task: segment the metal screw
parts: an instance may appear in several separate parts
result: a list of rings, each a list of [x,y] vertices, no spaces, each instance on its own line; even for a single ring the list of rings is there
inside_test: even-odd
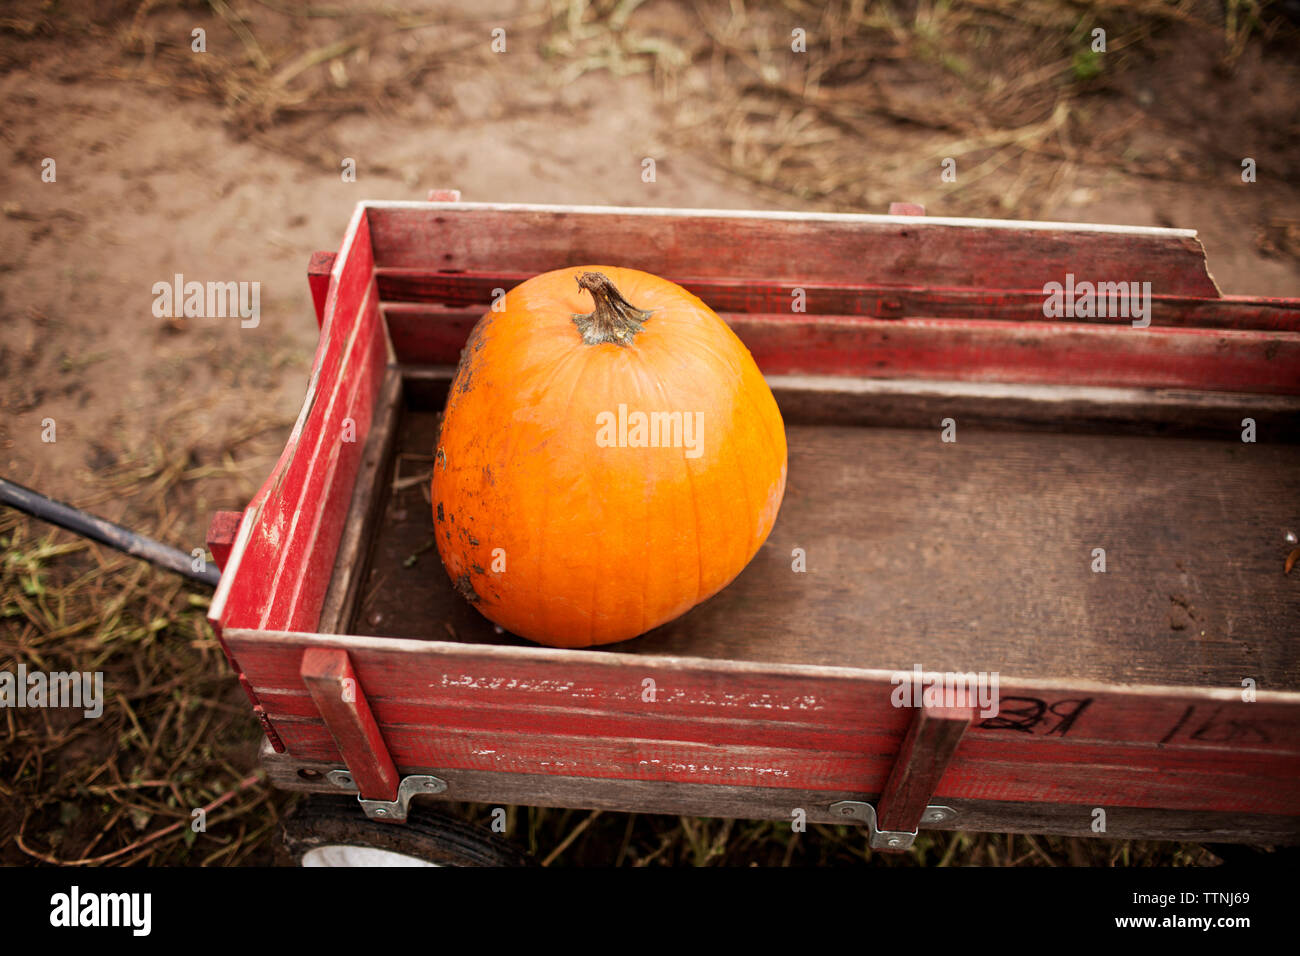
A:
[[[383,808],[378,808],[374,810],[375,817],[388,817],[388,811]]]
[[[890,838],[888,841],[888,845],[891,847],[896,847],[901,844],[901,840],[897,838]]]
[[[852,808],[848,807],[842,807],[840,811],[842,815],[847,816],[852,816],[853,812]]]

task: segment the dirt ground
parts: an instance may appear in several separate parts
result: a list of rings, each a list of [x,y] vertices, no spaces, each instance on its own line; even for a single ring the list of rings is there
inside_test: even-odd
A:
[[[201,546],[209,512],[243,507],[277,457],[303,397],[317,332],[304,273],[311,252],[335,249],[359,199],[423,199],[429,187],[458,187],[466,200],[881,212],[892,199],[924,202],[929,213],[1197,228],[1224,293],[1300,297],[1300,69],[1292,56],[1295,26],[1270,5],[1250,23],[1229,18],[1237,3],[1028,3],[1012,14],[997,4],[836,4],[708,2],[377,4],[350,12],[323,2],[103,2],[61,5],[18,0],[0,14],[0,474],[189,549]],[[152,285],[180,273],[188,279],[261,282],[261,324],[246,330],[237,319],[156,318]],[[122,579],[128,566],[97,550],[53,560],[51,583],[99,566]],[[7,661],[38,628],[17,612],[0,619]],[[221,674],[209,690],[234,727],[247,703]],[[158,605],[171,628],[187,597],[148,575]],[[788,55],[791,24],[809,31],[805,59]],[[257,732],[239,725],[230,752],[249,755]],[[1088,52],[1094,27],[1107,29],[1108,53]],[[940,179],[943,158],[957,158],[957,182]],[[1257,182],[1241,181],[1244,157],[1256,160]],[[506,28],[507,51],[491,50],[494,27]],[[642,181],[643,158],[656,159],[656,181]],[[194,29],[206,30],[206,53],[191,50]],[[83,833],[70,826],[66,844],[84,850]],[[356,160],[354,183],[339,175],[346,158]],[[15,810],[0,825],[4,837],[20,824]],[[56,181],[41,181],[46,158],[55,161]],[[47,419],[56,422],[56,442],[41,440]],[[221,665],[198,632],[192,645]],[[28,545],[46,532],[25,524]],[[6,862],[28,859],[6,846]],[[232,774],[252,764],[232,757]]]
[[[713,60],[681,67],[670,100],[650,67],[622,75],[592,65],[573,81],[569,60],[539,55],[531,30],[504,54],[492,54],[483,36],[497,11],[475,5],[473,25],[404,31],[337,59],[330,82],[346,82],[350,71],[394,76],[426,47],[469,46],[458,61],[410,77],[409,100],[251,120],[237,106],[170,90],[121,20],[87,16],[89,37],[68,26],[50,39],[15,16],[4,37],[0,309],[3,316],[0,452],[7,476],[79,503],[93,492],[95,473],[193,431],[199,463],[221,458],[236,438],[265,423],[285,427],[299,407],[317,333],[303,272],[311,251],[335,248],[359,199],[422,199],[430,187],[454,187],[473,200],[883,212],[891,199],[924,202],[932,215],[970,214],[1195,228],[1205,244],[1212,273],[1226,294],[1300,296],[1300,158],[1286,148],[1300,133],[1296,68],[1251,45],[1226,77],[1220,65],[1223,38],[1206,29],[1171,23],[1152,43],[1153,55],[1090,96],[1076,95],[1077,131],[1061,126],[1058,143],[1076,136],[1046,190],[1029,192],[1036,156],[975,155],[974,186],[951,132],[889,116],[842,138],[856,161],[837,175],[855,187],[804,200],[799,164],[785,160],[774,186],[755,182],[747,158],[762,142],[733,141],[732,164],[694,124],[705,121],[698,92],[710,89]],[[152,286],[180,272],[188,278],[261,282],[262,321],[255,330],[221,319],[171,320],[154,317]],[[205,5],[141,4],[133,28],[180,49],[173,56],[239,58],[238,37]],[[952,77],[928,75],[894,52],[877,69],[903,109],[926,113],[925,93],[942,94]],[[286,38],[301,22],[258,4],[245,5],[262,47],[308,45]],[[683,32],[687,6],[651,3],[633,15],[646,34]],[[196,503],[202,508],[233,507],[246,497],[261,470],[247,458],[238,482]],[[182,46],[193,26],[207,27],[209,53],[185,53]],[[957,183],[940,182],[938,157],[959,155]],[[109,498],[101,509],[111,519],[127,518],[128,501]],[[1241,182],[1242,157],[1256,158],[1258,182]],[[641,161],[656,158],[656,182],[643,183]],[[46,417],[57,422],[56,443],[39,440]],[[42,161],[55,160],[57,182],[41,182]],[[340,163],[356,160],[356,182],[342,181]],[[497,4],[507,26],[511,4]]]

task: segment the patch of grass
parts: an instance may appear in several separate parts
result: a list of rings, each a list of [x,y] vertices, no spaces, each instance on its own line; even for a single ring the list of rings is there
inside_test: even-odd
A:
[[[149,569],[132,559],[98,552],[94,546],[5,510],[0,513],[0,535],[5,551],[0,570],[0,670],[16,672],[18,665],[47,672],[102,673],[103,715],[87,718],[81,708],[5,709],[0,727],[0,787],[6,796],[0,815],[0,859],[3,863],[146,864],[156,865],[266,862],[283,798],[261,783],[253,761],[259,730],[204,616],[208,596],[176,576]],[[196,809],[205,812],[206,832],[195,831]]]

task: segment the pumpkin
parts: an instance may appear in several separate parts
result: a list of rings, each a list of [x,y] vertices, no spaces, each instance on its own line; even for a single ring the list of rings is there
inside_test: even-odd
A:
[[[528,279],[497,301],[472,330],[450,390],[436,449],[431,488],[437,549],[454,585],[482,614],[506,630],[549,646],[579,647],[627,640],[679,616],[728,585],[752,559],[771,531],[786,487],[787,451],[783,422],[773,395],[744,344],[702,300],[668,280],[629,268],[591,266],[553,271]]]

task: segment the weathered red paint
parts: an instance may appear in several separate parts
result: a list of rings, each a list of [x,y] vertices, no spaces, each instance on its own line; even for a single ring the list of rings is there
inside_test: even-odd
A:
[[[331,272],[336,258],[335,252],[319,251],[312,254],[308,267],[308,280],[319,327],[323,325]]]
[[[913,716],[888,778],[882,791],[877,809],[877,825],[880,830],[910,832],[916,830],[931,799],[936,792],[960,743],[976,714],[974,709],[962,707],[922,706],[913,709]]]
[[[243,512],[231,511],[220,511],[213,513],[206,536],[207,549],[212,554],[214,562],[219,569],[224,569],[235,541]]]
[[[351,774],[361,796],[366,799],[390,801],[396,800],[400,778],[377,724],[368,705],[366,696],[355,676],[346,651],[321,648],[310,648],[303,652],[300,671],[302,681]]]
[[[1194,328],[1138,328],[1090,323],[947,318],[876,319],[842,315],[754,314],[723,311],[718,314],[734,329],[766,374],[828,374],[875,378],[1060,385],[1198,389],[1281,394],[1300,394],[1300,333]],[[461,308],[398,303],[385,305],[383,313],[398,360],[415,364],[456,364],[467,334],[483,312]]]
[[[891,706],[888,674],[576,651],[329,636],[314,633],[386,359],[387,331],[399,361],[452,364],[494,290],[546,269],[654,246],[630,264],[679,279],[729,320],[767,372],[1300,393],[1300,301],[1218,296],[1194,239],[1044,229],[1025,236],[1006,230],[876,222],[863,225],[681,215],[675,217],[471,209],[453,214],[440,197],[425,208],[362,207],[338,255],[315,256],[309,275],[322,327],[306,407],[275,469],[249,505],[236,539],[227,521],[216,537],[226,575],[211,614],[221,642],[274,746],[301,758],[346,763],[367,779],[362,792],[390,794],[400,772],[457,768],[601,778],[892,794],[884,808],[906,830],[928,788],[943,797],[1109,806],[1300,814],[1300,711],[1288,696],[1263,693],[1249,705],[1231,693],[1190,688],[1127,688],[1004,679],[1002,693],[1062,706],[1074,719],[974,718],[948,761],[910,709]],[[1062,270],[1128,270],[1115,277],[1153,279],[1153,327],[1137,330],[1124,323],[1049,321],[1042,316],[1041,281]],[[364,707],[341,707],[336,688],[350,678]],[[663,688],[652,710],[639,697],[648,672]],[[644,243],[646,229],[666,225],[662,247]],[[788,311],[796,288],[804,289],[807,312]]]
[[[869,284],[756,280],[748,281],[706,278],[683,273],[666,276],[700,297],[717,312],[785,315],[793,321],[819,315],[895,319],[914,317],[1047,323],[1042,289],[981,289]],[[1213,298],[1166,295],[1156,288],[1150,297],[1153,328],[1216,328],[1275,332],[1300,332],[1300,300],[1235,296]],[[486,272],[438,273],[421,270],[379,269],[377,275],[385,309],[395,309],[398,303],[420,303],[451,308],[469,308],[481,315],[490,305],[495,288],[508,290],[528,278],[530,274]],[[1086,325],[1110,325],[1131,328],[1131,317],[1117,317],[1071,320]],[[796,290],[802,290],[803,312],[795,312]]]

